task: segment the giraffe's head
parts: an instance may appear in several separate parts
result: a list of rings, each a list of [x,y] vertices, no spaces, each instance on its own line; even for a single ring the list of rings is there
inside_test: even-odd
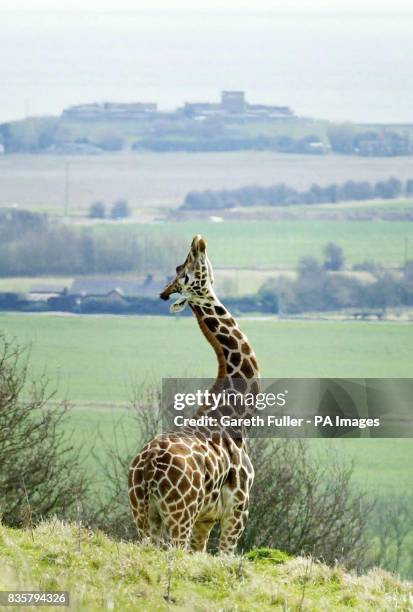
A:
[[[214,280],[212,268],[206,253],[206,242],[199,234],[193,238],[189,252],[183,264],[176,266],[176,276],[164,289],[160,296],[163,300],[168,300],[171,295],[176,293],[181,295],[171,306],[170,311],[174,313],[184,309],[185,305],[189,303],[195,304],[207,298],[211,293]]]

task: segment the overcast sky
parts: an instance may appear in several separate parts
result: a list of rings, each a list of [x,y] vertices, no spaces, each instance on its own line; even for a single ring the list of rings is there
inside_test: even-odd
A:
[[[402,0],[256,0],[252,3],[248,0],[195,0],[0,0],[0,10],[5,11],[41,11],[45,10],[62,11],[72,10],[93,11],[165,11],[178,10],[225,12],[233,11],[258,12],[321,12],[326,13],[337,12],[364,12],[376,14],[380,12],[395,13],[403,13],[412,12],[413,8],[408,1]]]

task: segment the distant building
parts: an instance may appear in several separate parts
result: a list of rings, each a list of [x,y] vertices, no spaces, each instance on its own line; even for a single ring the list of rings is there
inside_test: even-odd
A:
[[[292,110],[286,106],[280,106],[256,104],[249,104],[246,100],[245,91],[221,91],[221,100],[219,103],[203,102],[195,102],[197,103],[186,102],[183,107],[179,110],[189,117],[204,117],[214,115],[219,115],[224,116],[233,115],[241,117],[271,117],[275,118],[280,117],[293,116]]]
[[[278,116],[276,115],[285,116],[292,116],[293,114],[292,110],[286,106],[279,106],[256,104],[247,104],[247,113],[254,115],[261,115]]]
[[[74,280],[68,294],[80,298],[107,298],[115,295],[128,298],[139,297],[156,297],[162,290],[165,284],[165,279],[157,279],[156,281],[150,273],[144,279],[136,280],[122,279],[107,277],[98,278],[84,277],[80,277]]]
[[[127,120],[131,119],[163,117],[175,117],[183,114],[190,118],[203,118],[211,115],[245,117],[278,117],[293,116],[292,110],[286,106],[280,106],[257,104],[249,104],[246,100],[245,91],[233,90],[221,91],[221,102],[186,102],[183,107],[179,108],[172,112],[160,112],[156,103],[150,102],[117,103],[113,102],[93,103],[72,106],[64,110],[62,114],[65,118],[86,120],[95,119],[123,119]]]
[[[153,102],[116,103],[111,102],[106,102],[102,103],[94,103],[71,106],[63,111],[63,116],[68,118],[89,119],[133,119],[152,114],[157,112],[157,104]]]
[[[221,107],[225,112],[232,113],[243,113],[247,108],[247,104],[245,98],[245,92],[241,91],[221,91]]]
[[[192,103],[186,102],[182,108],[177,110],[183,112],[183,114],[189,117],[198,116],[205,116],[218,113],[221,111],[221,106],[219,103],[199,102]]]
[[[380,132],[371,131],[362,133],[356,137],[355,150],[360,156],[381,156],[385,157],[410,155],[413,150],[408,133],[403,135],[385,129]]]
[[[30,288],[29,295],[29,299],[32,301],[43,301],[47,302],[47,300],[53,297],[59,297],[67,295],[68,291],[67,287],[63,285],[50,285],[35,285]]]
[[[55,311],[72,311],[72,310],[76,304],[76,299],[72,296],[69,295],[67,287],[62,285],[36,285],[31,287],[30,291],[26,298],[32,303],[35,302],[39,304],[44,304],[49,309]]]

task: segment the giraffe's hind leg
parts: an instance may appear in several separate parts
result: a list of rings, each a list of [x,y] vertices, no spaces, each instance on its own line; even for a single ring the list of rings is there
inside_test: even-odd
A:
[[[227,513],[225,513],[221,520],[221,530],[219,544],[219,549],[220,553],[231,553],[235,552],[238,541],[244,530],[248,517],[248,508],[246,503],[242,503],[233,506]]]
[[[168,542],[171,547],[183,549],[188,551],[190,539],[191,533],[191,528],[183,525],[174,525],[169,531],[169,535]]]
[[[160,512],[162,527],[162,533],[163,539],[167,546],[189,550],[191,537],[198,512],[197,504],[193,503],[188,503],[188,498],[175,488],[173,488],[170,493],[165,499],[159,501],[158,507]]]
[[[201,519],[195,523],[192,532],[191,540],[190,542],[191,550],[196,551],[205,552],[209,538],[210,533],[215,523],[215,520],[203,520]]]
[[[137,496],[132,502],[133,496],[131,496],[131,508],[138,535],[139,541],[147,540],[157,546],[161,546],[165,544],[164,540],[165,540],[163,531],[162,518],[155,504],[151,503],[149,499],[145,498],[141,499]]]
[[[135,523],[138,535],[138,539],[141,541],[145,539],[150,537],[149,524],[148,519],[149,509],[147,500],[137,498],[136,496],[130,494],[130,504],[134,521]]]
[[[145,476],[145,458],[140,453],[133,461],[129,469],[128,483],[129,485],[129,501],[139,540],[143,540],[151,537],[150,522],[149,483]]]

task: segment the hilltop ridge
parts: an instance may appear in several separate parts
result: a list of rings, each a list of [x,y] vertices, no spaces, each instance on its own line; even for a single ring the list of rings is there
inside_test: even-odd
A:
[[[297,610],[320,611],[343,610],[410,611],[413,604],[413,584],[400,581],[397,577],[378,569],[370,570],[365,576],[356,576],[340,567],[332,568],[308,558],[292,558],[284,553],[270,549],[260,549],[243,556],[218,557],[200,553],[192,554],[174,550],[162,551],[150,546],[114,541],[101,533],[88,530],[76,524],[55,520],[43,523],[34,529],[18,530],[0,526],[0,589],[11,589],[69,590],[71,599],[71,608],[77,610],[197,610]]]

